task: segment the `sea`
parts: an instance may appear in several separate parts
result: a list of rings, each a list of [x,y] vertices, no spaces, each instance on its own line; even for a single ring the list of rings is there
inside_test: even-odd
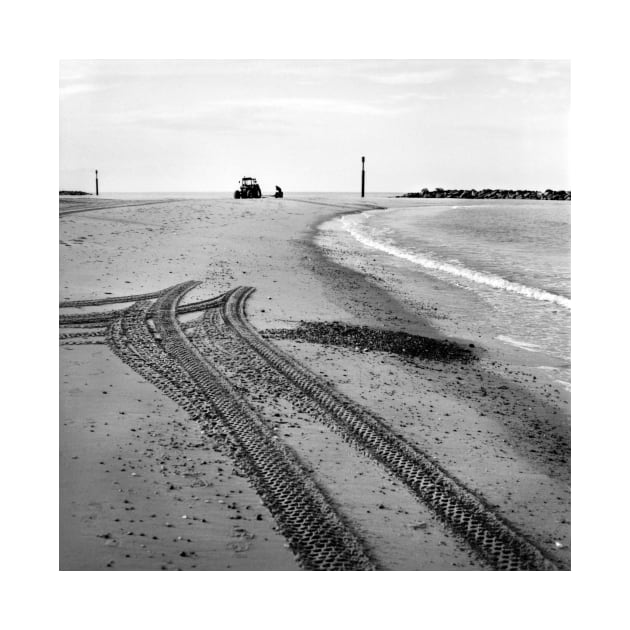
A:
[[[404,295],[405,301],[416,305],[420,314],[427,316],[435,327],[450,335],[481,339],[497,347],[512,347],[536,356],[540,368],[550,370],[556,382],[570,390],[570,338],[571,304],[570,249],[571,222],[569,201],[414,199],[412,205],[345,214],[319,225],[318,242],[340,262],[370,274],[370,262],[387,268],[390,288]]]

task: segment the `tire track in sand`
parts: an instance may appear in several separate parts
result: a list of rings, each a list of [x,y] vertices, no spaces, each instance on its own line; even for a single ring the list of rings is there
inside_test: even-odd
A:
[[[350,441],[368,453],[401,481],[453,531],[457,534],[484,560],[497,570],[557,570],[557,566],[532,542],[496,513],[479,497],[451,476],[429,457],[403,440],[386,427],[384,421],[334,390],[288,355],[261,337],[245,317],[245,302],[255,289],[251,287],[238,287],[228,298],[223,307],[223,318],[240,337],[274,369],[281,373],[323,410],[330,426],[341,433]]]
[[[376,568],[362,544],[350,528],[338,515],[323,492],[317,487],[292,451],[278,440],[260,418],[242,399],[227,380],[209,362],[205,361],[184,335],[176,318],[177,307],[181,296],[199,283],[189,282],[173,287],[164,293],[153,306],[146,303],[135,305],[117,318],[110,327],[109,341],[113,350],[120,358],[178,402],[208,431],[224,445],[248,477],[277,522],[302,566],[314,570],[368,570]],[[153,319],[160,341],[147,329],[147,315]]]

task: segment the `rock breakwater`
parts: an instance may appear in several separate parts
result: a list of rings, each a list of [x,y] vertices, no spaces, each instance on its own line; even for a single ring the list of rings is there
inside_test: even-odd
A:
[[[400,198],[454,198],[477,199],[528,199],[551,200],[571,200],[571,191],[557,190],[548,189],[544,191],[529,190],[493,189],[484,189],[480,190],[472,189],[446,189],[438,188],[431,190],[425,188],[418,192],[412,192],[396,196]]]

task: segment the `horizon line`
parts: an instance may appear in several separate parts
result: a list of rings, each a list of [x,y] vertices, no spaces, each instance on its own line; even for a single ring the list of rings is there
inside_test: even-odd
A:
[[[370,193],[366,192],[366,194],[376,194],[398,192],[420,192],[426,188],[428,190],[442,190],[446,191],[453,190],[460,190],[465,191],[474,190],[478,191],[487,190],[512,190],[543,191],[547,190],[560,191],[560,190],[569,192],[572,188],[536,188],[520,187],[516,188],[500,187],[471,187],[467,188],[459,187],[443,187],[439,186],[434,188],[423,187],[417,190],[376,190]],[[107,192],[111,194],[146,193],[156,194],[179,193],[228,193],[233,194],[233,190],[185,190],[112,190]],[[361,195],[361,191],[351,190],[333,190],[329,189],[315,190],[310,190],[284,189],[284,192],[311,193],[323,192],[328,193],[355,193]],[[96,196],[95,192],[79,191]],[[103,192],[99,191],[99,196],[103,196]],[[80,190],[68,188],[67,190]],[[65,189],[60,188],[60,192]]]

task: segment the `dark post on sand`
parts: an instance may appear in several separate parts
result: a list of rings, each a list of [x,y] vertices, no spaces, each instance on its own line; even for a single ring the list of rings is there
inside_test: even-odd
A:
[[[363,155],[362,160],[362,166],[361,187],[361,197],[364,197],[365,191],[365,158]]]
[[[95,178],[96,186],[96,196],[100,195],[99,194],[98,177],[98,169],[97,171],[96,169],[95,174],[96,180]]]

